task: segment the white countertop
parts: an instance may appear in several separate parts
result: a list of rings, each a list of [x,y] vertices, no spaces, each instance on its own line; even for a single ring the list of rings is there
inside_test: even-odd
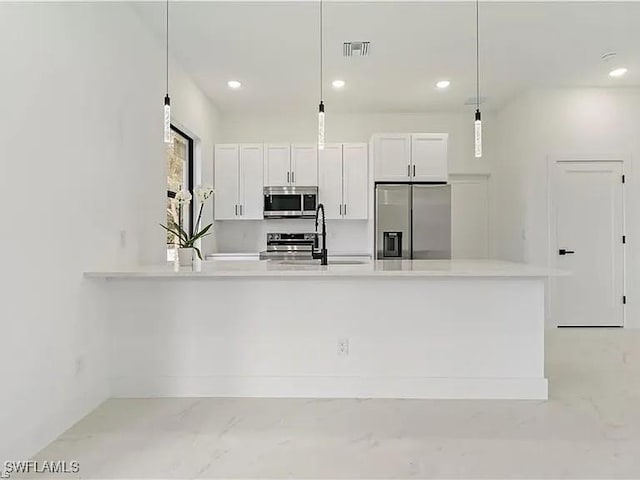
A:
[[[232,261],[226,260],[203,261],[202,272],[194,272],[189,268],[183,268],[178,272],[174,272],[173,267],[169,265],[123,269],[108,271],[85,272],[84,277],[89,278],[118,279],[137,278],[196,278],[247,277],[271,277],[275,278],[290,277],[461,277],[544,277],[562,275],[561,271],[524,264],[495,260],[434,260],[368,261],[356,264],[332,264],[322,267],[319,262],[294,264],[271,261],[243,260]]]

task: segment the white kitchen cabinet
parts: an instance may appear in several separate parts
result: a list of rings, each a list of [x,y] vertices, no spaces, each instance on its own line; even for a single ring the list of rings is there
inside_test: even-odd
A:
[[[489,175],[473,174],[463,175],[454,175],[450,176],[451,192],[451,225],[452,259],[468,259],[489,258]]]
[[[285,186],[291,184],[291,149],[289,144],[264,144],[264,186]]]
[[[324,204],[327,219],[366,219],[368,215],[367,201],[368,197],[368,153],[367,144],[347,144],[341,145],[326,145],[324,150],[320,152],[319,175],[319,194],[320,202]]]
[[[374,138],[374,164],[376,181],[397,182],[446,182],[448,178],[447,150],[448,134],[376,134]]]
[[[264,201],[263,192],[263,144],[247,144],[240,146],[239,176],[240,180],[239,212],[241,219],[250,220],[258,220],[263,219],[263,205]]]
[[[345,219],[368,219],[368,146],[364,143],[351,143],[349,144],[343,144],[343,153],[342,157],[343,165],[343,207],[342,212]]]
[[[239,145],[235,144],[224,144],[215,146],[215,205],[214,216],[215,220],[247,220],[263,218],[263,146],[256,144]]]
[[[342,154],[342,144],[326,144],[324,149],[320,151],[319,160],[319,202],[323,204],[325,209],[325,214],[327,219],[342,219],[343,191]]]
[[[443,182],[448,180],[447,149],[448,134],[411,134],[411,175],[412,181],[421,182]]]
[[[290,184],[297,186],[318,186],[318,156],[317,145],[313,144],[292,144],[291,149]]]
[[[374,149],[375,177],[376,181],[409,181],[411,174],[411,134],[379,134],[374,137]]]
[[[225,220],[236,219],[238,215],[239,181],[239,147],[236,143],[235,145],[216,145],[214,165],[215,169],[215,199],[214,218],[217,220]]]

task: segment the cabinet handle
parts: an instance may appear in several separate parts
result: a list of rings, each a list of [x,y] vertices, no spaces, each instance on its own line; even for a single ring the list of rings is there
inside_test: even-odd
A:
[[[414,163],[413,168],[413,175],[415,178],[416,174],[416,167]]]
[[[290,180],[290,172],[287,172],[287,183],[288,183],[292,182]]]
[[[235,216],[238,216],[238,206],[236,203],[235,208]]]
[[[346,217],[347,213],[347,204],[344,204],[344,214]]]
[[[242,204],[239,206],[240,210],[240,216],[243,216],[243,206]]]
[[[411,165],[408,165],[407,168],[407,176],[410,177],[411,175]]]
[[[291,174],[291,182],[292,184],[295,183],[295,172],[292,171]]]
[[[343,204],[340,204],[339,207],[340,212],[340,216],[342,216],[342,212]]]

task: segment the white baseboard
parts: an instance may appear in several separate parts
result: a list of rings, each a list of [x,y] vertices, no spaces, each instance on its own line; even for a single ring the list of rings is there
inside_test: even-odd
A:
[[[414,377],[373,377],[315,376],[286,377],[248,376],[167,376],[141,377],[120,376],[111,378],[111,392],[114,397],[251,397],[284,398],[391,398],[414,399],[531,399],[544,400],[548,398],[548,383],[546,378],[436,378]]]

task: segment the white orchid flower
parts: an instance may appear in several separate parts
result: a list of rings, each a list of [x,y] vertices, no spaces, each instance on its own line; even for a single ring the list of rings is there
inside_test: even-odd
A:
[[[210,198],[214,191],[213,187],[206,185],[199,185],[194,191],[195,196],[200,204],[204,203],[208,198]]]
[[[177,191],[174,198],[175,201],[181,204],[187,204],[191,202],[192,198],[192,197],[191,193],[187,190],[182,189],[178,191]]]

